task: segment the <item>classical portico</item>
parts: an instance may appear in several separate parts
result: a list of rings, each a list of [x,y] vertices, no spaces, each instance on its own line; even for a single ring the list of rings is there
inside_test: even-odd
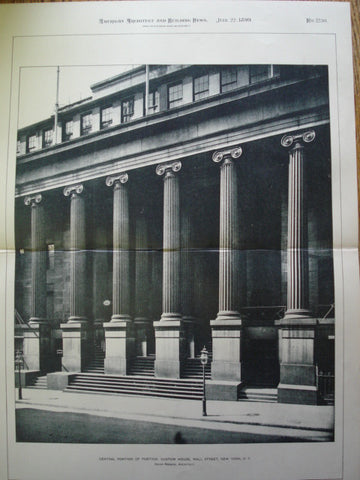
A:
[[[107,376],[141,376],[145,372],[136,365],[148,365],[147,375],[169,379],[193,378],[201,368],[198,356],[204,344],[210,353],[211,377],[208,382],[208,398],[236,400],[244,387],[270,388],[278,392],[278,401],[288,403],[317,403],[318,370],[332,367],[324,355],[333,343],[333,318],[325,317],[333,302],[330,144],[327,92],[322,70],[308,75],[306,70],[289,82],[290,68],[285,77],[269,78],[262,85],[243,83],[232,91],[213,93],[204,99],[141,117],[141,105],[133,105],[138,117],[118,125],[110,125],[75,139],[67,139],[52,147],[20,156],[17,172],[17,309],[30,323],[23,329],[25,361],[36,371],[48,370],[61,361],[62,374],[89,371],[97,361]],[[209,67],[212,87],[222,78]],[[241,68],[242,81],[250,82]],[[64,126],[72,110],[64,115]],[[194,98],[184,90],[184,98]]]

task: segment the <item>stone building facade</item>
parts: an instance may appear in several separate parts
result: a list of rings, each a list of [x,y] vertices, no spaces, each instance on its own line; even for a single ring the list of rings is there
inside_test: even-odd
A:
[[[208,391],[211,398],[236,398],[244,386],[275,387],[280,402],[317,404],[320,400],[319,371],[334,372],[334,292],[333,281],[329,104],[327,68],[323,66],[245,65],[155,65],[138,67],[92,86],[92,97],[58,109],[56,126],[53,117],[19,130],[16,183],[16,326],[27,370],[40,373],[62,371],[64,375],[85,370],[99,348],[103,350],[105,374],[127,376],[136,357],[154,357],[154,376],[161,378],[183,378],[186,359],[197,357],[204,344],[212,354]]]

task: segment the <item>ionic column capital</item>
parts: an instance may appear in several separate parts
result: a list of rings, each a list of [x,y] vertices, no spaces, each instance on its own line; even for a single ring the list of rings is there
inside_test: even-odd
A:
[[[73,197],[81,194],[84,190],[83,184],[74,184],[76,185],[66,186],[63,191],[64,196],[68,197],[69,196]]]
[[[119,185],[127,183],[129,178],[128,174],[126,172],[116,175],[107,177],[105,182],[107,186],[114,186],[114,188],[118,188]]]
[[[294,142],[296,142],[293,148],[295,149],[303,147],[301,143],[301,141],[305,143],[309,143],[313,141],[314,140],[316,135],[314,130],[310,130],[299,134],[291,135],[284,135],[281,140],[281,145],[286,148],[292,146]]]
[[[234,160],[241,157],[243,151],[241,146],[235,146],[237,147],[232,147],[232,148],[214,152],[212,156],[212,160],[216,163],[221,163],[224,159],[224,162]]]
[[[42,200],[42,196],[39,192],[39,194],[31,195],[25,197],[24,200],[24,204],[27,206],[35,206],[39,204]]]
[[[165,179],[168,174],[173,175],[173,173],[179,172],[181,170],[182,166],[182,165],[181,161],[174,161],[176,162],[172,162],[161,164],[159,164],[156,168],[156,174],[160,176],[164,175],[165,173]]]

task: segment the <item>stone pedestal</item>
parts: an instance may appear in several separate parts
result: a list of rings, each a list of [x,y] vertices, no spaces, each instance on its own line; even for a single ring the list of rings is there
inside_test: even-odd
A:
[[[212,334],[213,360],[211,366],[211,370],[212,380],[233,381],[241,382],[241,329],[242,323],[240,319],[217,320],[211,321]]]
[[[81,372],[88,363],[91,357],[90,345],[92,345],[90,332],[87,323],[79,322],[72,321],[61,325],[63,342],[63,347],[62,370],[66,372]]]
[[[186,339],[184,325],[181,320],[174,320],[166,321],[163,320],[154,322],[156,346],[155,375],[156,377],[177,378],[181,378],[182,370],[182,360],[184,357],[186,349]]]
[[[105,332],[106,346],[106,357],[104,363],[105,374],[113,374],[124,375],[128,374],[129,367],[134,354],[134,349],[135,343],[134,334],[131,322],[127,321],[119,321],[115,322],[109,322],[103,324]]]
[[[314,405],[318,404],[318,390],[316,384],[315,349],[316,333],[316,320],[312,318],[302,318],[300,319],[293,319],[291,323],[284,319],[280,321],[280,340],[281,344],[280,375],[280,382],[278,386],[278,401],[282,403],[307,404]]]
[[[51,364],[50,337],[51,333],[50,326],[44,322],[33,320],[29,322],[29,326],[23,326],[23,333],[24,338],[23,343],[23,348],[24,364],[27,369],[32,370],[36,370],[40,372],[45,372],[50,370]]]

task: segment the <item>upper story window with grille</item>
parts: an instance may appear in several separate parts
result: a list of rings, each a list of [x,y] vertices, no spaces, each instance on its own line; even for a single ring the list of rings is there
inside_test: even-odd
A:
[[[229,66],[231,67],[224,67],[222,68],[220,73],[221,83],[221,92],[225,92],[233,89],[237,87],[237,68],[235,67]]]
[[[122,123],[125,123],[130,122],[134,114],[134,100],[135,99],[132,98],[122,101]]]
[[[35,149],[36,149],[37,145],[37,138],[35,133],[34,135],[30,135],[27,139],[27,151],[30,152]]]
[[[208,74],[194,78],[193,84],[194,82],[194,101],[199,100],[208,96],[209,94],[209,78]]]
[[[159,99],[160,99],[158,90],[154,90],[154,91],[149,92],[148,99],[148,113],[154,113],[158,111],[159,111]]]
[[[52,145],[53,143],[53,129],[48,129],[43,131],[43,147],[48,147]]]
[[[267,79],[270,78],[271,74],[271,66],[269,65],[251,65],[250,68],[250,82],[251,84],[259,82]]]
[[[183,99],[183,87],[182,83],[179,83],[171,85],[168,88],[168,108],[170,109],[175,107],[181,104]]]
[[[69,121],[65,121],[64,125],[63,136],[63,141],[67,141],[71,139],[73,135],[73,120],[67,120]]]
[[[91,132],[92,128],[92,113],[87,113],[81,116],[81,135],[83,135]]]
[[[107,106],[101,109],[101,129],[109,127],[113,122],[113,107],[111,106]]]

